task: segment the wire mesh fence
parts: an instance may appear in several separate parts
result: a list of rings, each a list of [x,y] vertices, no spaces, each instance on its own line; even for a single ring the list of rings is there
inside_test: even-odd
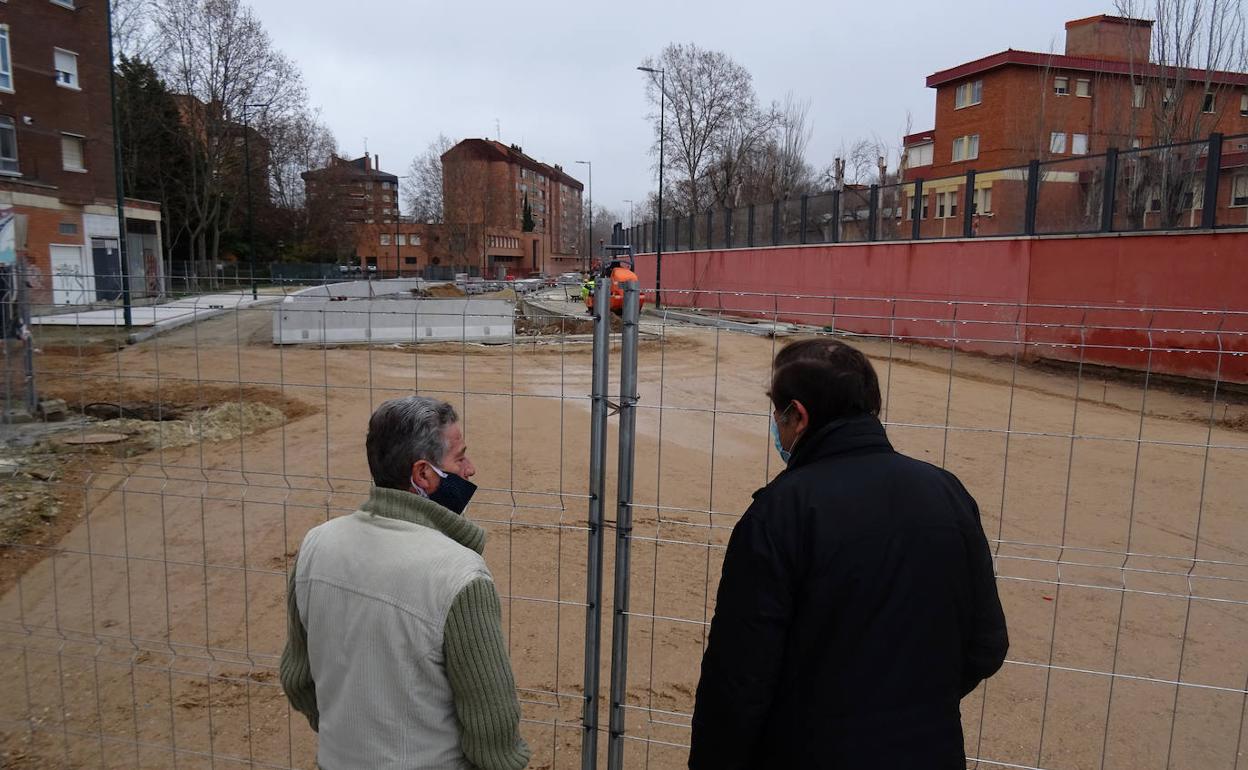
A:
[[[285,634],[285,579],[306,529],[357,507],[370,485],[362,444],[368,415],[382,400],[415,392],[447,399],[460,411],[482,489],[468,513],[490,533],[485,554],[503,599],[503,619],[535,767],[605,766],[613,744],[623,768],[684,767],[696,683],[727,537],[755,491],[781,470],[769,439],[766,390],[773,354],[792,336],[836,334],[867,352],[880,375],[888,435],[899,450],[957,472],[977,500],[993,551],[1013,646],[1006,667],[961,704],[970,767],[1242,768],[1248,739],[1248,527],[1244,527],[1248,448],[1248,317],[1243,313],[665,291],[670,307],[643,313],[635,326],[636,400],[620,372],[630,320],[596,328],[577,298],[558,290],[448,311],[406,288],[387,299],[337,289],[308,300],[282,293],[220,309],[218,299],[191,298],[192,321],[127,345],[132,333],[83,313],[34,327],[39,396],[67,402],[64,422],[4,427],[0,654],[12,682],[0,711],[5,761],[19,767],[310,767],[316,736],[287,705],[275,673]],[[610,536],[627,557],[627,604],[611,597],[619,549],[600,550],[606,597],[593,609],[595,498]],[[602,441],[603,492],[591,496],[593,441]],[[587,682],[619,672],[619,687],[586,701]],[[319,328],[314,342],[280,343],[284,331]],[[329,332],[351,315],[356,338],[334,342]],[[595,349],[610,362],[610,380],[593,381]],[[629,622],[612,660],[605,642],[621,619]],[[605,413],[620,405],[634,427]],[[377,335],[410,328],[409,338]]]

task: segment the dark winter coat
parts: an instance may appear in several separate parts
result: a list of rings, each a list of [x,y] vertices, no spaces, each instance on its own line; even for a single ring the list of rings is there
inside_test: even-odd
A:
[[[690,768],[721,770],[737,768],[871,768],[875,770],[927,770],[965,768],[959,701],[1002,665],[1008,645],[1005,621],[995,584],[991,556],[975,502],[952,473],[894,452],[877,418],[866,416],[832,423],[799,440],[788,467],[760,491],[732,533],[727,550],[693,715]]]

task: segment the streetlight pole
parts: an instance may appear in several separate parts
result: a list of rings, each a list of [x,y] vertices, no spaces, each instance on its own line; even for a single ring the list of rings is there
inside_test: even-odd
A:
[[[593,252],[593,210],[592,187],[592,161],[587,161],[577,160],[575,163],[588,166],[589,175],[589,193],[588,197],[589,211],[587,241],[587,249],[585,259],[587,272],[592,262]]]
[[[662,254],[664,233],[663,218],[663,184],[664,160],[665,118],[665,69],[638,66],[637,70],[651,74],[659,74],[661,78],[660,135],[659,175],[658,188],[658,219],[656,227],[656,296],[655,307],[662,307],[661,280]]]
[[[630,229],[634,226],[633,217],[633,207],[634,201],[629,199],[622,200],[629,205],[629,227]]]
[[[247,221],[247,236],[250,266],[250,284],[253,301],[258,299],[258,292],[256,280],[256,260],[254,240],[254,212],[252,194],[252,182],[251,159],[249,140],[250,133],[249,120],[249,108],[266,108],[268,104],[246,104],[242,104],[244,124],[244,161],[246,181]]]
[[[393,210],[395,228],[394,235],[394,244],[396,259],[396,276],[402,278],[402,263],[401,250],[399,245],[400,225],[399,192],[399,180],[408,178],[408,175],[396,176],[393,192],[393,202],[394,206]]]

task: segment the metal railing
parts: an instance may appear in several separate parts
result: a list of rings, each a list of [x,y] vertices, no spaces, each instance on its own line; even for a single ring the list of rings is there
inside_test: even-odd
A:
[[[624,230],[624,239],[639,252],[654,252],[661,240],[663,252],[885,241],[1236,228],[1248,228],[1248,134],[1228,136],[1213,133],[1208,140],[1056,158],[1013,167],[974,170],[954,176],[928,178],[918,169],[909,169],[910,181],[870,185],[847,185],[844,189],[749,205],[666,217],[661,224],[648,220]]]

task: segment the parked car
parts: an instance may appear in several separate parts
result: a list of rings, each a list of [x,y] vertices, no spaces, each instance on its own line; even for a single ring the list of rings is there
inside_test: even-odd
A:
[[[538,290],[543,287],[543,280],[536,278],[527,278],[515,281],[512,285],[515,291],[519,294],[527,294]]]
[[[557,284],[561,286],[578,286],[584,281],[582,274],[578,272],[565,272],[560,275],[557,280]]]
[[[526,278],[539,281],[541,287],[555,287],[557,284],[555,277],[549,275],[542,272],[531,272]]]

